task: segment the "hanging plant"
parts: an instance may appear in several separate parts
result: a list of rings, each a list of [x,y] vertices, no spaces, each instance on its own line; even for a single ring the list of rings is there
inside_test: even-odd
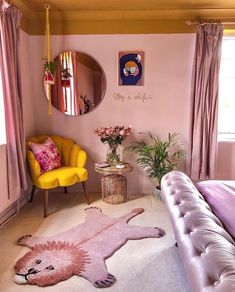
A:
[[[55,82],[54,75],[56,71],[56,63],[53,61],[46,61],[44,64],[44,83],[47,84],[54,84]]]
[[[70,79],[72,76],[69,72],[69,68],[63,68],[61,71],[62,78],[61,81],[63,87],[70,87]]]
[[[44,62],[44,69],[45,73],[47,71],[49,71],[54,75],[57,69],[57,63],[54,61],[48,61],[47,58],[43,58]]]
[[[61,64],[61,83],[63,87],[70,87],[70,78],[73,76],[70,73],[70,68],[68,66],[67,58],[66,60],[62,59]]]

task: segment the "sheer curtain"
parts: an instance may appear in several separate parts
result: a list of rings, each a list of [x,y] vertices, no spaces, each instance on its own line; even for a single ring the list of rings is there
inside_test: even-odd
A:
[[[13,5],[6,5],[4,1],[1,1],[0,36],[0,67],[2,79],[2,84],[5,112],[6,133],[7,149],[7,164],[8,186],[8,193],[9,199],[14,198],[19,198],[22,191],[27,189],[27,180],[25,160],[25,140],[22,116],[22,100],[20,95],[20,91],[18,63],[18,58],[17,54],[19,45],[19,24],[21,15],[18,9]]]
[[[190,141],[190,151],[191,151],[189,167],[190,176],[194,179],[214,178],[215,174],[217,147],[217,128],[218,106],[218,94],[219,72],[221,53],[221,48],[223,33],[223,26],[219,23],[206,23],[197,26],[196,41],[194,60],[193,74],[192,87],[191,106]]]

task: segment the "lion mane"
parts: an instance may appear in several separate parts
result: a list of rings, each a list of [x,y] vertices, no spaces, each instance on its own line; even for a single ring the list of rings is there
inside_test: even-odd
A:
[[[17,275],[24,277],[26,278],[25,284],[31,284],[41,286],[49,286],[57,283],[63,280],[67,279],[73,275],[78,275],[85,271],[86,264],[90,263],[89,259],[88,254],[77,245],[67,242],[55,241],[49,242],[49,241],[44,244],[39,244],[34,246],[31,251],[26,254],[23,258],[19,259],[14,268]],[[34,271],[34,273],[30,273],[30,271]]]

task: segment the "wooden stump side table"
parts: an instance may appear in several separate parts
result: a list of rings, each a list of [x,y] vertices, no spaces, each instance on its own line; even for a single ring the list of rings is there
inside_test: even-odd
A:
[[[101,180],[102,197],[103,201],[104,201],[111,204],[118,204],[123,203],[127,201],[127,179],[123,174],[127,173],[132,171],[133,169],[131,165],[127,163],[121,163],[126,167],[122,168],[118,168],[115,166],[111,166],[103,168],[99,167],[95,164],[95,171],[96,171],[105,175]]]

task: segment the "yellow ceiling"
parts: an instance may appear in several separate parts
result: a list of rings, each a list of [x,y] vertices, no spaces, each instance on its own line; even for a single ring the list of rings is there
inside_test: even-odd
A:
[[[104,34],[127,33],[172,33],[191,32],[195,30],[194,26],[189,26],[185,23],[187,20],[198,21],[208,19],[219,19],[222,21],[235,21],[235,0],[226,0],[50,0],[50,19],[52,34]],[[34,0],[11,0],[15,5],[21,9],[23,15],[22,24],[22,28],[31,35],[44,34],[45,24],[45,11],[44,4],[48,1]],[[235,28],[235,25],[229,25],[229,29]]]

